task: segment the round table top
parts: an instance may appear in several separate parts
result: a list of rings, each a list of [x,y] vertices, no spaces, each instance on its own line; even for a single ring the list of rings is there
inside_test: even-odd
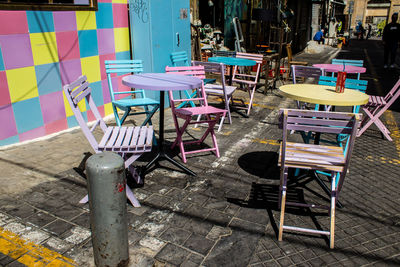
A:
[[[228,65],[245,66],[252,66],[256,65],[256,61],[247,59],[231,57],[210,57],[209,56],[208,61],[212,62],[216,62],[221,63]]]
[[[356,90],[349,89],[345,89],[343,93],[335,93],[335,87],[331,86],[311,84],[287,84],[279,87],[281,94],[287,97],[291,98],[295,100],[309,103],[325,105],[344,106],[351,106],[362,105],[368,103],[369,96],[366,94]]]
[[[343,71],[343,64],[314,64],[313,67],[321,68],[328,72],[334,72]],[[363,67],[349,65],[345,65],[344,67],[345,67],[344,71],[348,73],[365,73],[367,68]]]
[[[202,80],[196,77],[173,74],[163,73],[145,73],[141,74],[129,75],[122,78],[122,83],[127,86],[134,88],[147,90],[162,91],[174,91],[194,89],[201,87],[202,83]]]

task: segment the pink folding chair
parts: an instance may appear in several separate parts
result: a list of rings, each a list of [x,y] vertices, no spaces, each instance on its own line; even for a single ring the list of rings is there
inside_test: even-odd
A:
[[[140,178],[132,164],[137,159],[145,152],[150,152],[152,148],[153,130],[153,126],[129,127],[122,127],[118,126],[112,127],[107,127],[100,114],[93,100],[91,93],[91,89],[87,80],[86,76],[81,76],[75,81],[63,87],[64,92],[70,106],[85,136],[96,153],[100,153],[104,151],[112,151],[122,156],[125,162],[125,166],[131,173],[138,183],[141,183]],[[89,105],[92,112],[96,119],[95,123],[90,129],[87,125],[79,107],[79,103],[86,100]],[[127,184],[126,186],[126,194],[133,206],[140,207],[140,204]],[[98,143],[93,133],[97,126],[101,128],[103,136]],[[89,200],[87,194],[79,203],[85,203]]]
[[[226,114],[226,110],[224,110],[214,107],[208,105],[206,94],[204,88],[203,82],[201,88],[198,88],[196,96],[189,100],[199,102],[199,106],[178,108],[176,107],[177,103],[188,101],[189,99],[175,99],[172,91],[168,91],[169,95],[171,109],[176,130],[177,136],[171,148],[173,149],[177,144],[179,146],[183,162],[187,163],[186,155],[200,152],[213,151],[217,157],[220,157],[219,150],[214,130],[214,126],[220,119],[220,118]],[[174,67],[170,67],[166,66],[166,73],[181,75],[188,75],[197,77],[204,80],[205,76],[204,66]],[[206,123],[208,126],[204,134],[199,140],[189,141],[183,141],[182,137],[187,128],[191,124],[196,124],[199,123]],[[213,143],[213,147],[209,148],[187,151],[185,150],[184,145],[193,144],[202,144],[208,135],[210,135]],[[193,118],[204,115],[206,118],[199,121]],[[178,120],[179,118],[184,120],[183,126],[180,126]]]
[[[392,142],[392,138],[390,136],[390,132],[382,122],[379,118],[397,99],[400,95],[400,76],[399,79],[395,85],[385,97],[380,96],[370,95],[368,103],[362,107],[367,116],[364,116],[364,119],[362,120],[361,127],[356,136],[361,136],[365,131],[367,129],[374,123],[388,140]]]
[[[263,54],[246,53],[238,52],[236,54],[236,58],[240,58],[252,60],[256,61],[256,73],[254,74],[248,74],[240,73],[239,70],[238,66],[235,66],[233,72],[232,81],[238,83],[244,87],[241,89],[245,89],[249,94],[249,99],[250,97],[249,103],[246,108],[247,110],[246,115],[248,116],[252,107],[255,92],[260,72],[262,61],[263,63]]]

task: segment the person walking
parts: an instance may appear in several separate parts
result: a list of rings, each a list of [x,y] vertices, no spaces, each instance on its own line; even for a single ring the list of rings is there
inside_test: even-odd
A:
[[[372,27],[371,24],[368,24],[368,29],[366,39],[367,41],[371,36]]]
[[[391,23],[387,24],[384,29],[382,38],[384,47],[384,68],[388,68],[388,63],[389,55],[390,53],[390,68],[395,68],[396,51],[397,49],[400,38],[400,25],[398,22],[397,24],[398,17],[398,13],[393,13],[392,17],[390,18],[392,19]]]
[[[324,30],[322,29],[320,29],[314,36],[313,40],[318,42],[319,45],[322,42],[323,45],[325,43],[324,34]]]

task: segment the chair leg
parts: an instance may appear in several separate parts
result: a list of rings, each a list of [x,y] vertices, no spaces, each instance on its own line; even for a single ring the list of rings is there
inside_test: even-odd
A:
[[[113,109],[116,122],[117,126],[121,126],[121,122],[119,118],[118,111],[117,107],[114,105],[112,105]]]
[[[284,218],[285,208],[287,189],[287,182],[288,168],[283,168],[283,169],[281,172],[281,187],[280,192],[281,190],[280,199],[280,218],[279,231],[278,240],[281,241],[282,241],[283,232]]]
[[[131,108],[127,108],[127,110],[125,110],[125,112],[121,119],[120,120],[120,125],[117,126],[121,126],[124,122],[128,115],[130,114]]]
[[[252,89],[248,88],[249,92],[250,100],[248,105],[247,116],[249,116],[251,108],[252,108],[253,100],[256,86],[255,84]]]
[[[331,184],[332,182],[331,189],[331,200],[330,219],[330,248],[332,249],[334,248],[334,244],[335,224],[335,217],[336,197],[336,193],[337,195],[336,186],[336,173],[332,173],[332,179]]]

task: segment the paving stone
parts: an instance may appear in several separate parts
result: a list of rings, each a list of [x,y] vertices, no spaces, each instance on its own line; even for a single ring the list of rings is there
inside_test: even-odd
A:
[[[215,210],[212,210],[208,216],[206,220],[213,223],[214,224],[219,226],[224,227],[228,225],[232,219],[232,216]]]
[[[164,246],[162,250],[156,255],[156,259],[157,259],[164,262],[170,263],[175,265],[179,265],[184,262],[184,261],[190,253],[190,252],[175,245],[171,244],[166,244],[168,245]]]
[[[15,207],[8,210],[7,213],[13,216],[15,216],[19,218],[24,219],[32,215],[37,212],[37,211],[38,210],[33,207],[23,203],[19,203],[18,206]]]
[[[213,224],[212,223],[205,220],[201,220],[193,219],[192,220],[188,222],[184,225],[184,229],[190,232],[204,236],[206,236],[211,230],[213,226]]]
[[[35,213],[29,217],[24,220],[29,224],[35,225],[36,226],[41,227],[50,223],[56,220],[57,220],[57,218],[48,214],[49,213],[40,212],[36,212],[38,213]]]
[[[180,245],[181,245],[188,239],[191,234],[190,232],[182,229],[171,227],[169,228],[159,237],[163,240]]]
[[[184,244],[184,246],[203,255],[206,255],[210,249],[211,249],[215,242],[206,238],[203,236],[196,234],[192,234],[186,241]]]
[[[43,229],[57,236],[60,236],[67,231],[73,228],[74,226],[73,224],[66,222],[62,220],[56,220],[51,223],[43,227]]]
[[[87,212],[85,212],[83,213],[71,220],[71,222],[80,226],[84,228],[90,229],[90,214]]]

